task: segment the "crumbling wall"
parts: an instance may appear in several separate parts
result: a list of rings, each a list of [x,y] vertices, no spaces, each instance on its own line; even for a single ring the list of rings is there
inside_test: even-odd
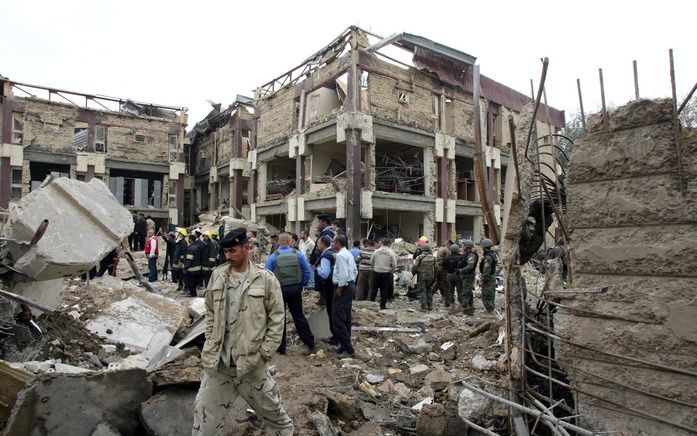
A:
[[[599,115],[591,119],[588,134],[578,141],[570,164],[568,177],[569,223],[573,230],[571,267],[574,288],[608,286],[605,293],[573,293],[563,299],[556,318],[557,331],[562,340],[557,344],[558,356],[573,385],[581,391],[578,400],[579,412],[595,430],[619,431],[627,435],[690,435],[684,428],[697,429],[697,415],[693,405],[697,403],[697,293],[697,227],[694,220],[697,210],[697,136],[693,130],[682,134],[683,175],[685,195],[681,196],[670,100],[638,100],[610,113],[609,133],[605,133]],[[656,416],[661,420],[675,423],[684,429],[641,416],[620,408],[627,408]]]
[[[99,120],[97,124],[107,127],[106,147],[109,157],[132,159],[137,156],[139,161],[162,162],[168,161],[169,134],[178,134],[180,126],[176,121],[162,120],[150,117],[137,117],[132,115],[95,111],[98,115]],[[24,144],[34,149],[64,153],[73,153],[77,150],[74,144],[75,130],[80,109],[72,105],[33,99],[26,99],[24,135]],[[136,135],[143,140],[136,141]]]
[[[138,160],[153,162],[168,162],[169,134],[178,134],[180,125],[176,122],[122,114],[102,113],[102,120],[99,124],[107,126],[107,154],[112,157],[132,159],[138,156]],[[136,137],[140,138],[142,135],[143,141],[137,141]]]
[[[295,127],[293,124],[294,115],[294,89],[291,85],[278,91],[270,97],[256,101],[255,107],[258,112],[257,131],[257,142],[262,150],[264,146],[291,134]]]
[[[433,132],[438,127],[438,117],[435,109],[437,105],[434,101],[435,94],[430,91],[434,79],[430,76],[413,69],[406,70],[376,59],[372,61],[373,66],[378,66],[381,72],[370,72],[368,79],[368,95],[369,107],[363,110],[376,118],[414,127]],[[405,98],[400,102],[400,94]]]
[[[75,126],[78,110],[75,106],[38,100],[27,99],[24,115],[24,135],[23,144],[31,148],[54,152],[71,153],[75,151],[73,143]]]

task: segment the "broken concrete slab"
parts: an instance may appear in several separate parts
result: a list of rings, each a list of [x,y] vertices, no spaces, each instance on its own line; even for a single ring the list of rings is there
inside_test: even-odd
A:
[[[173,387],[165,390],[155,395],[142,404],[141,413],[141,420],[148,434],[154,436],[167,436],[190,435],[193,423],[193,418],[194,402],[198,389],[195,387]]]
[[[466,387],[461,388],[458,403],[458,415],[462,418],[472,421],[476,421],[486,414],[487,410],[491,407],[492,400],[479,393],[472,390]]]
[[[30,299],[44,306],[56,309],[60,306],[63,301],[64,278],[56,278],[56,279],[36,281],[12,281],[10,291],[22,296]],[[34,316],[37,317],[44,312],[35,308],[31,308]]]
[[[193,319],[197,319],[201,316],[205,315],[206,310],[205,303],[205,298],[201,297],[195,297],[190,300],[188,308],[189,313]]]
[[[0,360],[0,427],[4,426],[19,393],[28,381],[34,378],[34,374],[22,368],[18,368],[4,361]]]
[[[185,350],[183,355],[178,357],[174,360],[150,372],[149,377],[155,389],[161,389],[164,387],[176,385],[197,385],[200,383],[203,370],[198,349],[194,348],[190,348]]]
[[[93,281],[92,292],[95,303],[99,308],[96,314],[84,325],[88,330],[113,341],[124,343],[127,348],[137,351],[144,351],[149,347],[154,350],[158,350],[164,346],[169,344],[184,318],[185,310],[182,304],[172,299],[147,292],[114,277],[105,276]]]
[[[143,370],[127,370],[121,371],[84,374],[45,374],[32,381],[20,392],[2,436],[51,434],[78,436],[91,436],[99,424],[105,422],[110,424],[122,434],[138,434],[141,430],[139,419],[140,404],[152,396],[152,385],[147,379],[147,373]]]
[[[24,196],[17,202],[10,204],[8,222],[4,230],[4,235],[20,241],[31,241],[43,220],[49,218],[50,222],[42,238],[34,245],[19,242],[7,241],[6,243],[13,260],[13,269],[35,280],[44,280],[84,273],[116,247],[133,231],[133,220],[128,210],[121,206],[105,184],[99,179],[95,178],[86,183],[65,177],[54,179],[47,185]]]

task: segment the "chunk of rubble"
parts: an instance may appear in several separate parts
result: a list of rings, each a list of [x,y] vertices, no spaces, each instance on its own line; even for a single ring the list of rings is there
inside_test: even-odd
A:
[[[190,387],[177,387],[169,388],[155,395],[142,404],[141,413],[141,418],[144,426],[149,435],[158,436],[169,436],[190,435],[193,422],[194,401],[198,390],[196,386]]]
[[[429,373],[425,378],[425,382],[435,391],[439,391],[447,388],[450,383],[451,379],[451,375],[447,372],[443,370],[438,369]]]
[[[152,396],[152,385],[147,379],[145,370],[127,370],[123,371],[77,374],[47,374],[40,376],[29,382],[19,394],[3,433],[9,435],[49,434],[79,436],[91,436],[101,423],[108,423],[122,435],[141,434],[141,429],[139,417],[140,404]]]
[[[371,384],[375,384],[382,383],[385,379],[385,375],[367,374],[366,377],[366,381]]]
[[[444,404],[436,403],[434,404],[424,404],[417,420],[416,432],[420,436],[438,436],[446,434],[447,420]]]
[[[316,429],[320,436],[338,436],[338,433],[328,416],[321,412],[317,412],[312,415],[312,421]]]
[[[487,371],[495,368],[498,362],[494,360],[490,360],[486,359],[483,355],[479,354],[472,358],[471,363],[473,368],[482,371]]]
[[[118,430],[108,423],[101,422],[96,428],[90,436],[121,436],[121,434]]]
[[[491,405],[492,400],[481,394],[466,387],[461,388],[458,403],[458,415],[462,418],[472,421],[476,421],[486,414]]]
[[[149,348],[156,349],[169,345],[184,316],[185,310],[181,304],[172,299],[144,291],[136,286],[111,276],[104,276],[92,282],[92,291],[97,311],[93,317],[84,326],[89,330],[112,341],[124,343],[127,348],[136,351],[143,351]],[[152,343],[154,338],[158,343]]]
[[[424,364],[418,364],[409,368],[409,371],[411,375],[421,375],[425,373],[430,370],[430,367]]]
[[[21,242],[6,241],[13,260],[13,269],[35,280],[43,280],[84,273],[116,247],[126,237],[133,231],[132,217],[128,210],[121,205],[103,182],[95,178],[86,183],[65,177],[60,177],[38,190],[34,190],[9,206],[9,219],[4,229],[3,234]],[[49,224],[42,238],[34,245],[22,243],[31,240],[44,219],[49,219]]]

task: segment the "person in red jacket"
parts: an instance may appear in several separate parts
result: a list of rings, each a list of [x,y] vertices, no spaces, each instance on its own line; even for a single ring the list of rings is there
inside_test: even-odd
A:
[[[154,229],[150,228],[147,232],[148,238],[145,245],[145,253],[148,260],[148,266],[149,270],[148,279],[149,282],[153,282],[157,280],[157,260],[159,252],[158,249],[158,238],[154,234]]]

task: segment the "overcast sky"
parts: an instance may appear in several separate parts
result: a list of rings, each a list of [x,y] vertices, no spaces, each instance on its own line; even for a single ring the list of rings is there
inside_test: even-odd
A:
[[[581,79],[586,111],[600,108],[598,68],[603,67],[608,104],[618,107],[634,97],[632,60],[638,60],[641,97],[670,96],[668,48],[675,50],[678,96],[685,96],[697,79],[696,1],[665,0],[658,2],[588,1],[490,1],[474,2],[400,1],[290,2],[242,1],[201,2],[129,0],[115,2],[3,0],[0,10],[0,74],[17,81],[189,108],[190,126],[210,110],[207,99],[228,105],[237,93],[252,96],[254,88],[287,71],[332,40],[349,25],[357,25],[380,35],[404,32],[420,35],[476,56],[482,73],[529,95],[531,77],[537,85],[541,68],[540,57],[548,56],[550,61],[546,93],[550,104],[569,113],[578,111],[576,77]]]

